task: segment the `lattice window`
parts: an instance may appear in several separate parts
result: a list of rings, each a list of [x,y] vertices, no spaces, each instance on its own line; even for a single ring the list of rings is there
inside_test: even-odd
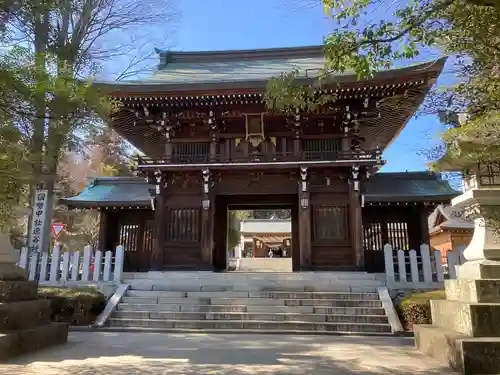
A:
[[[406,222],[387,222],[387,228],[388,242],[392,245],[394,249],[401,250],[408,250],[409,243],[408,238],[408,228]]]
[[[205,157],[208,158],[210,150],[210,144],[207,142],[196,142],[192,143],[173,143],[173,151],[172,160],[175,162],[203,161]]]
[[[303,147],[304,151],[309,152],[337,152],[339,149],[339,143],[337,139],[328,139],[316,140],[312,139],[310,140],[304,140]]]
[[[153,250],[154,244],[154,220],[147,220],[145,223],[144,233],[143,238],[143,245],[144,251],[145,251],[149,252]]]
[[[134,252],[138,251],[138,243],[139,239],[140,227],[138,224],[121,224],[119,232],[119,244],[123,245],[126,252]]]
[[[168,241],[191,242],[198,242],[200,237],[200,213],[198,208],[170,208],[168,211],[168,222],[167,239]]]
[[[325,240],[341,240],[346,238],[346,212],[345,207],[316,207],[314,210],[314,239],[318,241]]]
[[[383,240],[382,223],[369,223],[363,226],[363,241],[364,249],[368,251],[378,251],[382,250],[384,245]]]

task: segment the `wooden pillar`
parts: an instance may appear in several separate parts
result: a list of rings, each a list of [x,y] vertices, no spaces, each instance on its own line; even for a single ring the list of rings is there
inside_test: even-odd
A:
[[[420,228],[420,245],[423,244],[430,244],[429,230],[428,223],[428,218],[431,212],[431,210],[429,207],[422,205],[419,206]]]
[[[210,196],[210,180],[211,178],[209,169],[207,168],[202,170],[203,188],[202,200],[201,229],[201,256],[203,263],[211,268],[213,264],[212,256],[213,244],[213,232],[212,228],[213,216],[213,203]]]
[[[293,156],[298,157],[300,156],[301,152],[301,141],[300,136],[302,132],[301,123],[301,117],[299,107],[298,109],[297,107],[294,121],[295,133],[295,138],[293,141]]]
[[[154,173],[154,176],[156,188],[154,202],[154,243],[153,250],[151,253],[150,267],[152,271],[158,271],[163,269],[163,256],[165,243],[166,221],[166,191],[165,187],[166,181],[166,174],[159,171]]]
[[[310,194],[308,189],[307,172],[307,167],[301,167],[300,174],[299,199],[299,213],[298,217],[299,231],[300,257],[300,270],[307,270],[311,269],[312,265],[311,231],[311,211]]]
[[[103,252],[108,251],[106,250],[110,250],[114,251],[111,249],[107,248],[109,234],[108,225],[108,212],[103,209],[102,208],[99,212],[99,250]]]
[[[359,186],[359,182],[356,190],[356,181],[352,180],[350,185],[349,196],[349,225],[351,244],[354,254],[355,264],[358,269],[364,269],[364,250],[362,238],[362,224],[361,201]]]
[[[215,162],[217,159],[217,143],[218,139],[217,138],[218,128],[214,112],[210,109],[209,114],[208,122],[211,134],[211,138],[209,154],[209,158],[210,162]]]
[[[167,161],[167,162],[171,161],[173,153],[173,145],[171,141],[172,130],[169,128],[167,128],[165,136],[166,136],[165,149],[165,157]]]

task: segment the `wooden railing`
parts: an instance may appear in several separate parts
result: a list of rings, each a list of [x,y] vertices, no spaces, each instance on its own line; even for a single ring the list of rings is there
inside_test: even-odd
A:
[[[167,157],[154,158],[143,156],[137,156],[137,164],[141,165],[156,164],[154,165],[171,164],[189,164],[232,163],[253,163],[276,162],[318,161],[322,161],[377,160],[380,158],[380,152],[377,150],[373,151],[361,151],[357,152],[351,151],[304,151],[299,156],[291,152],[278,152],[273,154],[265,153],[250,153],[247,155],[243,154],[225,155],[219,153],[214,155],[204,154],[182,155],[176,155],[169,158]]]
[[[122,277],[124,254],[124,250],[123,246],[117,246],[115,252],[109,251],[104,252],[98,251],[94,252],[91,246],[86,246],[82,252],[78,251],[72,252],[61,252],[59,247],[55,246],[50,253],[33,253],[29,254],[28,248],[23,248],[21,252],[20,260],[18,265],[27,271],[29,280],[37,280],[41,284],[57,284],[76,283],[80,282],[87,283],[98,283],[107,282],[120,283]]]
[[[384,246],[385,272],[387,287],[395,289],[429,289],[442,288],[444,284],[444,279],[456,279],[456,274],[455,267],[465,262],[461,248],[452,251],[448,251],[444,262],[441,252],[437,250],[431,252],[427,244],[420,245],[420,255],[414,250],[394,250],[390,243]]]

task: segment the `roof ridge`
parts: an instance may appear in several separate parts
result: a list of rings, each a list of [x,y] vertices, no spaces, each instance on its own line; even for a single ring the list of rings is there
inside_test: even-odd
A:
[[[199,51],[177,51],[154,49],[159,56],[160,62],[158,69],[161,69],[172,63],[191,63],[214,62],[223,62],[247,60],[269,60],[279,58],[300,58],[323,57],[325,45],[316,45],[314,46],[288,47],[270,48],[231,50]]]

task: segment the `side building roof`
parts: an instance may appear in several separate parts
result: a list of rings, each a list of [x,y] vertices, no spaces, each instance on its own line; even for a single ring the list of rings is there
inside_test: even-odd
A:
[[[403,172],[399,173],[379,173],[373,176],[370,180],[363,184],[362,192],[365,198],[365,202],[425,202],[447,203],[459,193],[437,174],[431,174],[427,172]],[[135,177],[98,177],[79,194],[73,197],[63,198],[59,202],[73,208],[123,207],[142,207],[146,208],[151,205],[149,189],[154,189],[154,185],[147,184],[143,178]]]

